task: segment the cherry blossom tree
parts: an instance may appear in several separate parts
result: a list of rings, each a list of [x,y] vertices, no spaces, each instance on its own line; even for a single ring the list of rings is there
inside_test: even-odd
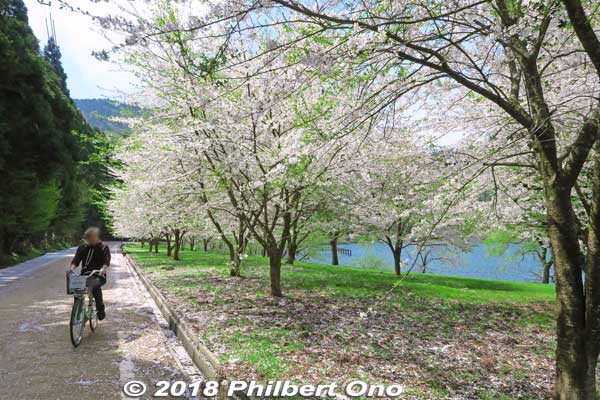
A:
[[[472,151],[471,169],[456,163],[455,189],[465,189],[489,168],[524,166],[533,170],[541,183],[548,237],[554,258],[558,307],[555,399],[596,399],[596,368],[600,347],[600,168],[600,110],[598,82],[600,75],[600,41],[596,31],[600,18],[595,2],[577,0],[545,1],[481,0],[361,2],[332,1],[328,2],[284,0],[263,1],[236,0],[214,3],[199,17],[182,26],[173,23],[143,24],[135,28],[130,43],[146,43],[158,34],[194,35],[197,40],[222,41],[203,63],[211,65],[222,63],[225,68],[253,76],[278,70],[287,72],[284,79],[297,79],[293,72],[303,48],[310,54],[303,58],[315,66],[336,66],[334,73],[359,87],[362,94],[379,100],[365,105],[360,114],[349,114],[360,120],[393,106],[423,125],[432,117],[441,116],[439,105],[451,106],[451,112],[439,119],[445,132],[456,130],[457,120],[472,143],[483,143],[482,151]],[[231,57],[228,51],[237,47],[241,39],[268,37],[268,46],[254,46],[250,58]],[[285,233],[279,241],[268,239],[272,254],[279,254],[286,239]],[[578,218],[574,202],[586,203],[587,224]],[[289,219],[289,206],[275,201],[281,213]],[[243,70],[249,62],[263,65]],[[581,173],[588,163],[590,174]],[[276,65],[275,60],[289,65]],[[285,60],[283,54],[293,54]]]
[[[173,162],[177,153],[176,143],[163,141],[168,135],[162,136],[155,131],[144,131],[138,122],[137,127],[138,131],[126,140],[116,156],[125,168],[113,171],[123,184],[114,190],[115,195],[110,207],[117,222],[114,229],[118,234],[128,237],[148,238],[158,251],[157,242],[161,237],[166,239],[168,256],[173,255],[175,260],[179,260],[179,252],[185,235],[196,227],[198,213],[202,211],[189,195],[189,186],[173,183],[179,172],[177,164]],[[157,144],[162,148],[162,152],[155,151]],[[158,130],[159,126],[152,124],[151,127]]]
[[[315,22],[316,26],[348,36],[348,53],[358,65],[379,67],[383,73],[401,74],[401,78],[390,89],[399,94],[426,89],[445,101],[461,98],[481,102],[511,135],[502,135],[504,154],[495,145],[485,158],[487,166],[519,162],[523,141],[534,160],[534,166],[543,184],[548,224],[548,233],[555,261],[559,313],[555,395],[557,399],[595,399],[595,371],[600,347],[599,331],[600,290],[600,258],[596,256],[599,248],[596,214],[600,207],[595,206],[600,189],[592,190],[590,223],[584,251],[580,243],[571,192],[588,157],[600,160],[593,149],[597,140],[600,109],[597,99],[597,82],[600,71],[600,42],[590,19],[598,19],[597,10],[578,1],[529,2],[489,1],[467,2],[393,2],[382,5],[361,2],[332,4],[322,7],[316,3],[276,0],[271,3],[296,12]],[[254,6],[240,1],[235,10],[251,10]],[[592,185],[600,188],[600,172]]]
[[[356,230],[373,236],[388,246],[393,256],[395,273],[399,276],[401,272],[401,261],[402,251],[409,246],[416,245],[424,246],[436,239],[435,229],[426,229],[434,226],[435,213],[441,211],[436,207],[431,207],[429,201],[435,193],[435,188],[441,184],[437,181],[442,178],[433,153],[426,150],[415,139],[394,131],[403,129],[400,124],[394,124],[392,131],[383,126],[380,133],[373,133],[362,143],[360,151],[361,156],[356,158],[357,163],[350,178],[354,192],[352,209]]]
[[[269,59],[270,70],[262,72],[263,60],[247,61],[274,44],[269,41],[248,43],[241,37],[235,46],[219,54],[222,49],[213,47],[211,42],[199,42],[193,35],[183,32],[184,16],[176,7],[168,7],[154,16],[160,30],[168,26],[169,31],[157,34],[147,46],[131,47],[128,58],[138,73],[145,89],[143,96],[153,100],[153,114],[150,121],[141,121],[146,137],[136,136],[143,144],[144,162],[158,158],[163,177],[152,176],[152,195],[166,196],[180,203],[185,199],[200,204],[230,250],[232,257],[232,275],[239,275],[239,262],[250,235],[263,246],[270,261],[271,294],[281,296],[280,270],[282,257],[286,249],[293,253],[299,241],[301,224],[314,210],[314,193],[334,176],[331,172],[345,159],[342,155],[355,150],[354,132],[369,128],[368,121],[354,118],[353,113],[361,96],[354,87],[337,83],[329,78],[332,71],[314,65],[303,49],[290,49],[285,57]],[[235,221],[233,229],[225,228],[223,218]],[[225,70],[219,70],[225,59],[235,65]],[[186,207],[179,206],[174,213],[187,213]],[[182,222],[170,223],[167,217],[166,226],[179,226]],[[300,58],[294,67],[289,65],[293,58]],[[171,217],[174,208],[166,207],[171,212],[160,215]],[[122,159],[128,166],[133,160]]]
[[[600,347],[599,331],[600,290],[600,272],[597,213],[600,189],[592,189],[589,224],[585,248],[580,245],[579,222],[575,213],[571,193],[587,160],[600,165],[596,151],[600,118],[597,83],[600,72],[600,42],[593,27],[599,16],[591,2],[584,4],[577,0],[538,2],[481,1],[477,2],[413,2],[409,5],[402,1],[379,5],[369,3],[331,4],[321,8],[317,3],[277,0],[273,3],[303,15],[325,29],[348,34],[349,52],[360,66],[395,66],[383,72],[403,73],[402,79],[390,89],[399,94],[419,89],[434,93],[446,102],[463,98],[463,104],[478,102],[487,109],[486,116],[497,120],[494,129],[501,127],[504,135],[488,136],[491,146],[484,160],[485,168],[522,162],[523,143],[533,159],[533,166],[542,182],[549,234],[555,263],[559,310],[555,397],[559,399],[591,399],[596,397],[595,373]],[[592,187],[600,188],[600,173],[593,173]],[[237,2],[238,9],[250,10],[251,5]],[[462,118],[473,115],[467,111]]]

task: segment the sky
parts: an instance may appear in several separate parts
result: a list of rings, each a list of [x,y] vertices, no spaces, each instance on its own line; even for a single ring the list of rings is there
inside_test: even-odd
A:
[[[78,99],[91,98],[101,98],[124,99],[127,94],[134,92],[136,79],[131,73],[124,71],[113,62],[99,61],[91,55],[93,51],[106,50],[110,49],[113,45],[101,32],[100,28],[87,16],[68,10],[60,8],[57,0],[44,0],[44,3],[51,3],[50,6],[41,4],[36,0],[24,0],[28,9],[29,23],[40,44],[41,49],[45,46],[48,38],[46,21],[52,16],[55,26],[57,41],[61,50],[63,67],[67,75],[67,84],[72,98]],[[120,14],[124,15],[115,5],[115,1],[107,2],[94,2],[90,0],[70,0],[70,4],[79,6],[94,15]],[[438,138],[437,142],[444,145],[456,142],[458,135],[448,134]],[[123,37],[111,32],[110,37],[113,42],[118,43],[124,41]],[[202,14],[202,3],[198,2],[190,12],[197,14]],[[122,0],[126,9],[133,4],[128,0]]]
[[[49,19],[50,11],[55,23],[57,41],[61,49],[63,66],[68,77],[67,83],[72,98],[109,98],[120,99],[126,93],[132,92],[135,79],[131,74],[120,69],[115,63],[98,61],[91,55],[92,51],[112,48],[111,42],[102,35],[99,28],[92,22],[90,18],[75,12],[60,9],[56,1],[51,2],[51,6],[43,5],[36,0],[24,0],[28,9],[29,23],[40,43],[42,49],[45,45],[48,38],[45,19]],[[103,2],[95,4],[88,0],[77,0],[77,4],[96,15],[104,15],[111,11],[109,4]],[[120,41],[120,37],[113,35],[111,40]]]

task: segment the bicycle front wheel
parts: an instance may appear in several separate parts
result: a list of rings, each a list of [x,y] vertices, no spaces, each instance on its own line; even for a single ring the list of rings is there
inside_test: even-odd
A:
[[[90,310],[90,317],[89,324],[92,331],[96,329],[98,323],[98,319],[96,306],[95,301],[92,297],[90,300],[88,309]]]
[[[74,347],[77,347],[81,342],[83,336],[85,324],[84,313],[84,303],[83,298],[77,297],[73,305],[70,322],[70,333],[71,341]]]

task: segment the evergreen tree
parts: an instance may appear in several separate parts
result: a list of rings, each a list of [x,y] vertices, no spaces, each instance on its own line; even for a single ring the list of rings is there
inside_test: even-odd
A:
[[[20,21],[28,24],[27,9],[23,2],[19,0],[0,0],[0,17],[14,17]]]
[[[43,51],[44,57],[56,74],[61,80],[63,89],[66,94],[69,95],[69,91],[67,87],[67,76],[62,65],[61,59],[62,55],[59,47],[54,36],[51,36],[48,41]]]
[[[0,198],[0,261],[13,253],[26,253],[34,246],[39,246],[52,241],[73,241],[79,238],[87,218],[98,220],[101,216],[101,208],[95,204],[96,194],[103,190],[109,176],[103,161],[107,157],[96,154],[106,152],[106,144],[102,141],[104,137],[90,128],[66,91],[66,78],[60,60],[60,50],[53,39],[42,55],[39,51],[38,41],[29,27],[26,8],[22,0],[0,0],[0,111],[0,175],[3,189]]]

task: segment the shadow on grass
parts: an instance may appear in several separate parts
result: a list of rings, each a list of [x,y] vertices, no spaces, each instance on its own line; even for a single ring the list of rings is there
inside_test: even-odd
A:
[[[357,297],[370,297],[375,294],[387,292],[394,288],[393,292],[408,291],[427,298],[454,299],[466,302],[484,303],[493,302],[509,302],[524,303],[544,301],[554,301],[554,286],[530,283],[413,273],[400,282],[400,278],[396,277],[393,272],[352,267],[333,266],[309,263],[297,262],[294,266],[282,265],[282,284],[284,289],[313,290],[338,295]],[[184,250],[180,253],[181,261],[175,261],[165,255],[166,251],[161,247],[159,254],[150,253],[136,245],[130,245],[126,248],[147,268],[174,267],[178,269],[221,268],[226,275],[228,258],[223,254]],[[265,280],[268,279],[268,259],[256,256],[250,256],[243,261],[242,273],[247,277]]]
[[[552,375],[553,325],[553,288],[543,285],[418,274],[411,275],[382,302],[382,297],[398,280],[391,272],[303,263],[292,266],[282,265],[282,280],[285,298],[276,300],[268,296],[268,270],[266,258],[248,257],[244,262],[242,279],[228,277],[226,255],[184,251],[180,262],[169,260],[163,252],[157,256],[132,248],[134,254],[164,291],[170,292],[176,307],[181,306],[210,348],[218,350],[231,375],[247,379],[340,380],[359,378],[375,382],[399,382],[405,385],[416,398],[446,398],[451,394],[458,398],[537,398],[549,395]],[[491,380],[499,384],[490,388]],[[172,265],[175,269],[161,269]]]

